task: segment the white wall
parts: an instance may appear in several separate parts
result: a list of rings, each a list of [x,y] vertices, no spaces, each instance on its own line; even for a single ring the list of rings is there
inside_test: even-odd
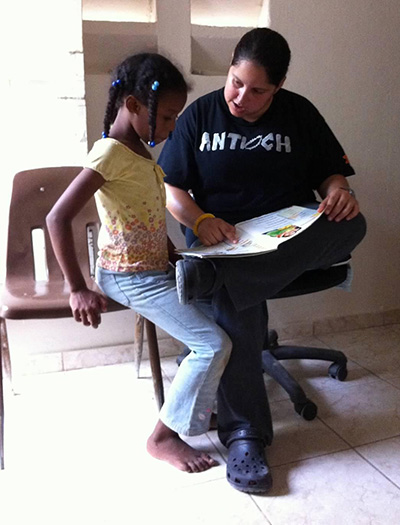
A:
[[[398,59],[400,48],[400,10],[397,0],[372,1],[368,0],[337,1],[305,0],[271,0],[271,26],[286,36],[293,51],[293,58],[286,87],[299,92],[311,99],[321,111],[344,147],[357,174],[349,180],[355,189],[368,223],[367,237],[354,254],[355,279],[351,295],[336,291],[325,292],[311,297],[274,303],[274,314],[278,319],[284,314],[295,320],[303,320],[312,316],[320,318],[392,311],[400,307],[399,263],[400,257],[399,227],[400,223],[400,208],[398,204],[400,193],[399,171],[400,161],[399,143],[400,135],[400,63]]]
[[[398,59],[400,48],[400,13],[397,0],[372,1],[366,0],[339,1],[323,0],[270,0],[271,27],[282,33],[289,41],[293,57],[287,80],[286,87],[307,96],[321,111],[344,147],[357,173],[349,182],[355,189],[368,223],[368,235],[354,254],[355,277],[352,294],[334,290],[306,297],[276,301],[271,306],[271,317],[277,324],[296,323],[309,320],[392,312],[400,307],[399,265],[400,249],[398,230],[400,223],[400,208],[396,201],[400,193],[398,170],[400,163],[399,143],[400,88],[400,63]],[[105,97],[101,100],[98,92],[108,89],[108,77],[87,77],[89,144],[92,134],[100,135],[101,127],[98,114],[102,115]],[[162,32],[160,38],[166,50],[183,63],[187,62],[188,40],[168,47],[169,28],[167,23],[157,29]],[[189,100],[223,85],[224,77],[191,77],[194,87]],[[186,22],[188,13],[183,12],[180,20],[175,18],[175,28]],[[91,99],[96,92],[96,105]],[[176,1],[182,11],[183,3]]]
[[[2,119],[0,134],[2,171],[0,185],[0,283],[4,281],[9,197],[14,174],[21,170],[47,166],[76,164],[87,149],[81,14],[81,0],[75,0],[58,3],[51,0],[20,0],[16,2],[8,2],[1,19],[0,44],[2,51],[2,68],[0,82],[0,108]]]

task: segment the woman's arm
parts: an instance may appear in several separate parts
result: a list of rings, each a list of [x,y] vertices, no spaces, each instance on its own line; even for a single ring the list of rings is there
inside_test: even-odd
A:
[[[88,289],[80,268],[75,250],[72,229],[72,220],[101,186],[105,182],[102,176],[91,169],[83,169],[61,196],[47,216],[46,221],[53,248],[57,259],[71,290],[70,303],[75,320],[89,326],[97,328],[101,318],[100,314],[106,310],[106,299],[101,295]]]
[[[324,180],[318,189],[318,193],[323,199],[319,207],[319,211],[324,212],[330,221],[334,220],[334,221],[338,222],[344,219],[346,220],[350,220],[357,216],[360,210],[358,202],[354,196],[350,194],[348,190],[350,189],[346,177],[339,174],[335,174]]]
[[[167,205],[168,209],[175,219],[192,230],[196,221],[204,213],[187,191],[181,189],[166,183]],[[227,239],[233,242],[237,241],[236,231],[235,227],[219,218],[206,218],[198,225],[198,235],[199,239],[203,245],[208,246],[216,244],[222,240]]]

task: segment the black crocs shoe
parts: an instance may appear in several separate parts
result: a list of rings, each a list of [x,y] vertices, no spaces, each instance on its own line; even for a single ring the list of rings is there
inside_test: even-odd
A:
[[[218,280],[215,264],[210,260],[194,258],[178,260],[176,264],[176,278],[178,298],[181,305],[190,304],[198,298],[209,294],[216,290],[217,286],[221,286]]]
[[[264,444],[261,439],[251,438],[240,438],[230,441],[227,466],[227,480],[237,490],[247,493],[267,493],[272,487],[272,477],[265,457]]]

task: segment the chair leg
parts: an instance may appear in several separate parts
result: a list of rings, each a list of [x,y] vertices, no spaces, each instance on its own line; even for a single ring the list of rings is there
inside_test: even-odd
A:
[[[297,382],[274,356],[270,351],[264,350],[262,353],[262,364],[264,372],[271,376],[277,383],[281,385],[288,394],[292,402],[297,413],[307,420],[313,420],[317,415],[317,406],[309,399],[307,397],[304,391]]]
[[[312,347],[306,347],[290,345],[278,345],[269,349],[272,355],[278,360],[303,359],[307,360],[330,361],[333,363],[329,366],[328,374],[332,378],[343,382],[346,378],[348,373],[347,368],[347,358],[344,353],[338,350],[333,350],[324,348]]]
[[[164,392],[163,383],[160,360],[159,350],[155,325],[149,320],[145,319],[147,337],[148,341],[149,355],[151,367],[154,389],[157,403],[160,410],[164,402]]]
[[[143,350],[144,328],[144,317],[136,313],[135,326],[134,346],[136,374],[138,378],[139,377],[141,361],[142,359]]]
[[[6,322],[4,318],[0,318],[0,469],[3,470],[4,468],[4,397],[3,374],[3,362],[5,366],[5,370],[8,365],[8,373],[11,373],[11,369],[10,365],[8,341],[6,327]]]
[[[0,346],[0,469],[3,470],[4,468],[4,409],[3,390],[2,357],[2,350]]]
[[[3,359],[3,366],[6,376],[12,386],[12,372],[10,355],[9,348],[7,330],[6,325],[6,321],[4,318],[0,318],[1,323],[0,324],[0,339],[2,347]]]

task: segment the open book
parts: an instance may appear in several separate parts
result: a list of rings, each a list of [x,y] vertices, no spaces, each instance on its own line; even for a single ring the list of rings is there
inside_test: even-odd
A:
[[[286,241],[301,233],[322,215],[314,208],[310,208],[298,206],[292,206],[287,208],[245,221],[235,224],[238,238],[238,243],[233,243],[227,240],[212,246],[207,247],[202,245],[187,249],[177,250],[181,255],[194,256],[202,258],[209,257],[253,256],[271,251],[276,250],[281,243]]]

